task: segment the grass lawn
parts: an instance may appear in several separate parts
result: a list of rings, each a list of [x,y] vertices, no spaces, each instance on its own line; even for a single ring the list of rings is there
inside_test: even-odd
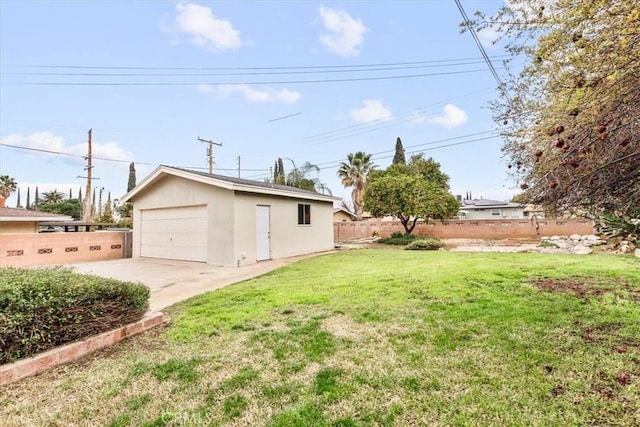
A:
[[[402,251],[393,249],[364,249],[337,253],[302,261],[255,279],[195,298],[166,310],[170,323],[157,331],[140,336],[82,361],[0,389],[0,425],[104,425],[108,426],[219,425],[310,426],[517,425],[640,425],[640,262],[635,257]]]

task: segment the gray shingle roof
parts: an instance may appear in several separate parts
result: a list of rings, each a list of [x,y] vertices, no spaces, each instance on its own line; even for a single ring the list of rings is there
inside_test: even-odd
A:
[[[274,184],[266,182],[246,179],[214,174],[183,168],[165,165],[162,165],[165,167],[202,176],[211,178],[236,184],[265,188],[272,188],[287,192],[305,195],[319,195],[319,193],[285,185]]]

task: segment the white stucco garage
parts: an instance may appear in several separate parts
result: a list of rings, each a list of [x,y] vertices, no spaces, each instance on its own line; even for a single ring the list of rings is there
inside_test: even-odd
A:
[[[333,203],[337,198],[292,187],[217,175],[167,166],[160,166],[120,200],[133,203],[133,256],[206,262],[213,265],[239,266],[267,260],[329,250],[333,248]]]

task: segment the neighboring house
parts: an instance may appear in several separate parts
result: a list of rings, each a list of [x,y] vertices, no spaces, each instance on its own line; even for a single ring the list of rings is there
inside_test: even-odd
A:
[[[267,260],[330,250],[334,247],[333,234],[333,204],[338,198],[287,186],[211,174],[167,166],[160,166],[122,198],[121,202],[133,202],[133,256],[206,262],[210,264],[226,266],[238,266]]]
[[[38,233],[39,224],[43,222],[54,222],[71,221],[74,219],[70,216],[62,215],[16,208],[0,207],[0,234],[21,234]]]
[[[334,208],[333,211],[333,221],[336,222],[348,222],[355,221],[357,218],[355,214],[349,211],[344,208]]]
[[[486,199],[466,199],[460,201],[460,208],[456,216],[459,219],[500,219],[504,218],[513,219],[519,219],[524,218],[523,210],[524,206],[518,203],[498,201]]]

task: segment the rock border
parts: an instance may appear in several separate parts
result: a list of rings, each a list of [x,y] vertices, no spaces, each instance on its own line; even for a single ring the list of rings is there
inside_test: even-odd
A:
[[[28,358],[19,360],[8,364],[0,365],[0,387],[40,373],[51,368],[77,360],[95,351],[115,344],[126,338],[140,333],[162,324],[164,317],[163,312],[154,312],[146,315],[138,321],[85,339],[64,345]]]

